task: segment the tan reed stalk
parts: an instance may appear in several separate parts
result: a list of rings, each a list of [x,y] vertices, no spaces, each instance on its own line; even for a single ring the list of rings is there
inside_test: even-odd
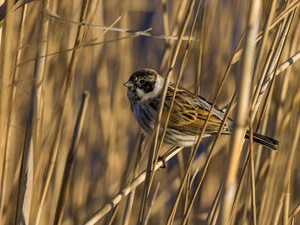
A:
[[[136,178],[138,175],[143,154],[144,154],[145,148],[145,134],[142,134],[140,140],[139,148],[138,149],[135,163],[133,172],[132,176],[133,175],[132,179]],[[129,195],[126,203],[126,207],[124,213],[123,223],[124,225],[128,225],[129,223],[133,205],[135,196],[135,190],[133,190]]]
[[[220,208],[220,199],[221,193],[223,186],[223,181],[221,185],[220,185],[216,195],[214,199],[210,210],[205,222],[205,225],[214,224],[216,223],[218,216],[218,215]]]
[[[139,172],[139,168],[141,163],[142,157],[145,150],[145,135],[146,134],[142,133],[140,138],[140,142],[139,144],[133,171],[131,173],[131,164],[129,163],[126,168],[123,177],[120,187],[119,192],[121,192],[123,187],[125,187],[131,183],[133,179],[137,177]],[[129,195],[126,202],[126,206],[124,210],[123,223],[128,223],[128,222],[130,218],[131,209],[133,206],[133,202],[135,195],[135,190],[132,190]],[[120,208],[120,204],[117,204],[114,208],[108,224],[113,224],[115,221],[118,212]],[[129,176],[132,176],[130,180],[128,182],[126,178]],[[135,156],[132,153],[131,156]]]
[[[250,147],[251,158],[250,162],[251,162],[251,182],[251,193],[252,199],[251,197],[252,207],[251,211],[253,215],[253,221],[256,225],[257,216],[256,218],[256,211],[255,198],[256,200],[255,193],[255,189],[254,180],[253,175],[254,177],[254,170],[253,153],[253,149],[252,147],[252,151]],[[266,85],[266,82],[262,83],[262,82],[256,86],[256,90],[262,86],[262,85]],[[252,120],[254,119],[255,111],[253,111],[252,118],[249,119]],[[266,71],[260,79],[262,80],[266,78],[263,78],[266,73]],[[261,100],[261,97],[258,97],[257,95],[253,98],[255,99],[260,98]],[[244,211],[248,210],[248,207],[245,207],[246,210]],[[257,108],[253,110],[257,110],[258,106],[255,107]],[[270,61],[274,63],[274,60]],[[270,67],[271,66],[268,66],[268,70]],[[265,68],[267,68],[266,65]],[[255,102],[251,103],[254,104],[254,103]],[[249,142],[252,143],[252,141]],[[274,41],[273,43],[275,43]],[[274,83],[273,81],[272,83]],[[265,119],[267,119],[266,117]],[[259,161],[258,162],[259,164]]]
[[[153,206],[155,202],[157,195],[160,185],[160,183],[158,183],[154,191],[153,197],[150,199],[148,200],[150,200],[150,204],[148,209],[147,210],[145,217],[145,219],[144,224],[146,225],[148,224],[149,218],[151,214],[151,212],[153,208]]]
[[[170,107],[166,117],[166,121],[167,121],[171,118],[170,117],[174,102],[177,91],[178,86],[184,72],[187,60],[188,52],[189,54],[190,38],[187,42],[186,47],[184,53],[182,57],[182,60],[179,71],[179,74],[176,81],[175,88],[172,99]],[[201,5],[200,3],[197,8],[197,11],[194,17],[193,21],[192,26],[189,33],[189,37],[191,37],[194,32],[195,27],[197,18],[198,18]],[[189,187],[190,186],[189,182],[186,182],[186,193],[185,204],[186,202],[187,204],[189,195],[188,194],[190,190]],[[163,137],[164,137],[166,132],[167,124],[168,123],[166,123],[163,128],[162,138]],[[163,141],[160,141],[160,143],[158,149],[161,149],[162,147]],[[154,159],[157,160],[157,159],[158,158]]]
[[[226,118],[228,118],[228,115],[231,110],[232,105],[235,100],[235,96],[233,96],[228,109],[226,113],[223,121],[220,127],[216,137],[214,141],[205,163],[202,170],[201,176],[196,185],[196,187],[194,193],[193,193],[187,208],[184,213],[183,222],[181,223],[185,224],[188,222],[188,218],[195,200],[198,193],[202,185],[204,179],[206,175],[208,168],[210,164],[213,153],[213,151],[218,139],[220,136],[222,131],[225,124]],[[219,90],[221,90],[223,85],[226,78],[226,76],[224,76],[224,78]],[[220,92],[218,92],[215,98],[213,105],[215,104]]]
[[[12,91],[9,105],[11,105],[10,110],[8,117],[8,128],[6,144],[9,145],[8,143],[14,139],[11,137],[12,129],[11,125],[12,123],[12,117],[16,112],[16,107],[13,107],[13,103],[15,102],[17,89],[16,84],[19,78],[19,67],[17,66],[20,62],[21,58],[22,47],[24,38],[27,7],[26,3],[22,9],[22,13],[19,33],[17,45],[17,53],[15,58],[14,67],[14,71],[12,79]],[[21,219],[22,219],[28,222],[29,220],[29,215],[31,199],[31,195],[27,200],[24,205],[24,197],[26,189],[28,188],[29,194],[31,189],[30,185],[27,187],[26,183],[27,179],[21,179],[19,189],[18,204],[16,216],[16,222],[17,224],[21,223]],[[27,157],[23,155],[25,154],[24,151],[22,157],[22,161],[21,171],[19,175],[22,178],[28,178],[26,175],[27,171]]]
[[[283,218],[283,225],[288,225],[288,216],[289,212],[290,200],[290,179],[288,182],[288,187],[287,187],[284,199],[285,199],[284,203]]]
[[[247,185],[247,180],[246,178],[248,170],[248,168],[247,166],[250,159],[249,155],[248,153],[247,158],[242,168],[241,176],[239,180],[238,181],[237,191],[234,199],[232,212],[231,215],[230,222],[229,224],[231,225],[236,223],[237,221],[237,215],[239,208],[239,204],[241,204],[240,200],[242,193],[243,189],[243,185],[246,183]],[[246,208],[244,211],[244,216],[246,213]],[[247,189],[246,191],[248,191]]]
[[[141,173],[126,187],[119,193],[114,197],[111,199],[109,203],[105,205],[100,209],[93,215],[83,224],[87,225],[91,225],[94,224],[98,221],[105,215],[117,204],[122,200],[122,198],[126,196],[134,190],[139,185],[143,182],[145,181],[147,172],[146,170]],[[177,151],[172,152],[172,154],[167,156],[166,156],[165,160],[166,162],[179,152],[182,148],[178,148]],[[164,162],[160,161],[155,164],[155,170],[159,169],[163,164],[163,163]]]
[[[296,152],[298,145],[297,140],[299,140],[300,136],[300,122],[299,117],[295,128],[295,135],[292,143],[291,152],[292,153],[290,157],[289,158],[288,164],[287,173],[289,177],[287,181],[290,188],[290,185],[292,177],[292,161],[295,159],[294,156],[296,153]],[[285,215],[288,216],[289,223],[291,221],[292,217],[294,217],[299,210],[299,204],[298,206],[294,208],[292,212],[288,215],[287,214]],[[293,110],[297,111],[297,104],[298,106],[300,102],[299,95],[300,97],[300,93],[298,90],[298,99],[295,99],[297,100],[293,102],[293,107],[295,107],[295,109]],[[286,213],[288,213],[287,211]]]
[[[7,135],[6,140],[6,144],[5,148],[9,148],[8,147],[13,140],[13,138],[11,138],[12,129],[11,125],[13,120],[12,117],[16,112],[16,107],[12,107],[14,102],[16,101],[16,99],[17,83],[19,78],[19,74],[18,74],[20,71],[18,65],[20,62],[21,58],[22,48],[25,30],[25,21],[27,9],[27,5],[26,3],[22,9],[22,13],[20,25],[20,29],[18,38],[17,43],[17,52],[14,61],[14,66],[13,64],[14,71],[12,76],[11,83],[12,88],[10,93],[11,97],[9,100],[10,102],[7,104],[11,106],[10,109],[7,121],[8,127]]]
[[[118,71],[114,71],[116,72],[114,79],[114,87],[111,91],[111,99],[112,103],[110,115],[109,135],[107,153],[107,167],[108,171],[113,171],[115,166],[115,157],[116,159],[118,149],[116,148],[117,144],[117,136],[115,135],[117,132],[117,122],[118,124],[117,115],[121,110],[120,101],[121,103],[122,93],[119,91],[123,89],[123,78],[124,74],[128,74],[131,72],[127,69],[130,68],[130,62],[124,59],[123,58],[122,54],[118,54],[117,57]],[[130,46],[127,46],[124,41],[119,41],[117,44],[117,49],[121,52],[125,52],[130,51]],[[108,185],[113,183],[114,177],[109,173],[107,173],[106,182]],[[120,22],[120,26],[124,27],[128,24],[126,15]],[[127,35],[123,33],[118,33],[118,38],[123,38]],[[121,4],[120,7],[123,8],[123,4]],[[113,220],[111,220],[110,225]]]
[[[166,0],[161,0],[162,10],[162,14],[163,26],[164,30],[163,28],[165,34],[168,35],[170,34],[170,31],[168,17],[167,4]],[[181,9],[183,8],[185,7],[181,7]]]
[[[266,97],[268,102],[267,102],[263,105],[263,109],[259,119],[259,122],[264,119],[261,130],[264,133],[266,131],[268,124],[268,117],[270,112],[271,100],[271,96],[274,92],[274,79],[271,83],[271,86],[269,90],[268,89],[267,97]],[[263,162],[263,166],[260,165],[260,164],[262,160],[262,156],[263,152],[262,153],[263,148],[259,145],[257,149],[258,152],[256,156],[256,177],[257,181],[262,181],[263,179],[261,175],[259,174],[263,174],[267,173],[265,169],[271,165],[274,158],[270,156],[270,159]],[[260,210],[262,210],[264,203],[265,205],[266,195],[267,191],[263,190],[259,190],[260,208],[261,206]],[[264,183],[268,183],[269,181],[268,176],[267,178],[264,182]],[[258,130],[259,125],[261,124],[258,124],[256,130]]]
[[[167,12],[164,10],[163,18],[164,30],[165,34],[169,35],[170,34],[173,36],[178,34],[180,27],[181,21],[185,20],[184,19],[185,14],[185,10],[188,6],[188,1],[186,0],[184,0],[180,2],[180,6],[176,12],[176,21],[170,26],[166,23],[168,23],[168,19],[166,17]],[[163,69],[168,67],[168,62],[169,64],[171,54],[174,47],[174,41],[167,39],[165,39],[165,43],[166,47],[164,50],[163,56],[162,60],[160,64],[159,71],[162,71]],[[164,9],[168,7],[164,7],[164,3],[162,2],[163,9]],[[188,37],[184,39],[187,40]],[[171,27],[170,29],[168,28]]]
[[[237,102],[234,128],[233,129],[233,133],[231,137],[230,146],[229,158],[227,168],[227,172],[225,180],[224,190],[222,195],[221,214],[221,224],[228,224],[230,217],[231,212],[235,193],[236,193],[236,178],[238,167],[238,157],[245,131],[247,116],[248,106],[250,94],[250,89],[251,79],[253,68],[252,63],[254,60],[255,40],[258,32],[259,20],[259,11],[261,6],[259,1],[251,1],[250,6],[247,24],[248,29],[246,32],[245,41],[245,45],[242,60],[242,72],[238,87],[237,88]]]
[[[293,1],[288,4],[287,5],[285,9],[280,13],[273,22],[271,26],[270,25],[270,29],[274,28],[277,24],[278,23],[282,20],[283,20],[293,11],[299,7],[300,3],[300,1]]]
[[[48,190],[50,182],[54,169],[55,163],[57,158],[58,150],[60,142],[63,123],[61,122],[65,116],[65,106],[69,99],[69,95],[70,89],[72,82],[74,76],[75,68],[80,50],[77,49],[73,51],[72,57],[69,68],[64,89],[63,99],[61,99],[60,108],[58,117],[58,121],[61,121],[57,124],[54,142],[51,151],[51,156],[45,182],[42,189],[42,195],[40,199],[39,204],[38,211],[35,220],[36,225],[40,223],[40,220],[42,211]],[[75,43],[74,46],[78,45],[81,41],[83,36],[84,29],[83,27],[79,27]],[[84,1],[81,17],[82,22],[86,17],[88,6],[88,0]],[[43,10],[49,10],[48,7]]]
[[[140,222],[144,221],[145,209],[147,202],[147,197],[149,193],[154,176],[153,163],[157,161],[159,152],[160,151],[158,143],[158,136],[160,129],[160,119],[162,115],[162,112],[167,91],[167,88],[170,81],[170,77],[178,55],[179,49],[181,45],[183,36],[188,24],[188,22],[192,14],[192,11],[195,1],[192,0],[189,5],[187,9],[186,13],[181,29],[179,33],[179,38],[174,48],[171,58],[168,72],[167,72],[163,89],[159,105],[159,109],[157,117],[157,123],[154,134],[155,136],[154,143],[152,144],[150,149],[148,162],[147,169],[149,171],[151,171],[148,175],[147,179],[146,179],[144,191],[143,196],[143,200],[139,218],[140,218]],[[162,135],[161,139],[162,137],[161,143],[164,137]],[[167,125],[167,120],[166,123]]]
[[[286,38],[293,20],[294,10],[288,18],[281,34],[281,36],[279,39],[280,41],[278,42],[271,60],[271,62],[273,62],[268,65],[268,71],[272,71],[274,67],[275,70],[279,67],[278,66],[280,57],[282,53],[283,48],[286,42]],[[262,77],[261,81],[263,81],[256,88],[256,91],[254,95],[253,102],[253,107],[252,122],[254,119],[254,117],[259,106],[263,95],[269,83],[268,81],[272,80],[275,76],[270,76],[269,72],[267,77]]]
[[[172,219],[174,216],[175,210],[178,203],[179,197],[182,191],[182,188],[188,173],[186,173],[184,178],[183,179],[181,187],[178,192],[177,197],[173,206],[173,208],[170,215],[169,216],[169,220],[168,218],[167,224],[170,224],[172,220]],[[192,153],[189,161],[188,168],[191,166],[191,163],[195,155],[197,147],[196,147]],[[205,122],[204,127],[200,135],[200,137],[196,146],[198,146],[206,126],[207,122],[206,120],[206,124]],[[188,172],[188,169],[187,170]]]
[[[7,189],[9,184],[8,181],[8,169],[10,166],[10,152],[5,148],[6,144],[6,139],[8,131],[7,125],[7,121],[9,110],[9,103],[11,83],[11,77],[13,73],[12,67],[13,59],[10,52],[14,49],[10,40],[11,37],[14,37],[15,33],[13,28],[14,24],[14,14],[12,10],[13,4],[13,0],[8,0],[6,5],[7,11],[4,27],[5,30],[2,32],[1,43],[1,51],[3,52],[1,61],[1,91],[0,106],[1,110],[0,119],[0,165],[1,163],[0,170],[0,224],[4,224],[4,205],[7,204]]]
[[[32,88],[31,104],[31,110],[29,118],[30,127],[29,131],[30,141],[29,145],[27,145],[24,151],[28,153],[28,159],[25,159],[27,163],[27,174],[28,178],[26,184],[26,191],[24,197],[24,203],[25,209],[22,210],[26,212],[24,216],[29,224],[30,211],[31,207],[30,206],[33,194],[34,164],[34,158],[36,153],[41,150],[42,137],[43,123],[44,101],[44,82],[46,59],[45,57],[39,59],[39,57],[47,54],[47,51],[49,22],[47,18],[47,12],[49,5],[49,0],[43,0],[40,5],[41,9],[40,25],[38,43],[36,56],[34,79],[35,79],[35,83]]]
[[[300,210],[300,202],[289,215],[289,221],[291,221],[292,223],[292,221],[296,215]]]
[[[263,66],[261,78],[267,76],[264,74],[268,73],[268,69],[271,62],[272,56],[273,55],[276,44],[278,41],[280,34],[281,28],[277,29],[276,33],[269,51],[268,52],[267,58],[264,65]],[[261,121],[264,119],[263,126],[261,130],[261,132],[265,132],[266,131],[266,127],[268,123],[268,120],[264,116],[269,114],[269,110],[270,104],[268,106],[266,110],[266,101],[264,105],[263,103],[263,109],[261,114],[258,120],[259,122],[256,128],[257,133],[260,126]],[[256,170],[255,168],[256,174],[258,174],[258,170],[259,168],[262,151],[262,146],[259,146],[258,148],[258,152],[256,158]],[[274,85],[275,78],[271,82],[271,87],[268,91],[266,95],[267,97],[267,101],[270,102],[271,100],[271,98],[269,98],[269,95],[274,92],[272,92]],[[258,84],[258,86],[261,86],[261,84]],[[254,102],[254,101],[255,100],[251,101]]]
[[[300,134],[300,120],[298,119],[295,132],[295,135],[293,139],[292,146],[291,150],[289,154],[285,173],[287,175],[284,177],[283,184],[283,188],[285,188],[285,189],[282,193],[283,198],[285,199],[284,204],[284,212],[283,216],[284,222],[286,225],[288,222],[288,218],[289,204],[290,203],[286,201],[289,201],[290,193],[289,194],[290,187],[290,183],[291,181],[293,160],[295,159],[295,155],[297,147],[297,140],[299,140]],[[299,99],[297,104],[294,100],[292,107],[295,105],[295,106],[299,104]],[[278,224],[279,219],[274,223]],[[276,211],[280,211],[279,209]],[[276,214],[279,215],[279,214],[280,213]],[[278,215],[277,218],[279,217]]]
[[[262,207],[262,210],[270,212],[273,212],[270,210],[275,210],[274,205],[275,204],[271,204],[271,201],[274,201],[274,198],[270,196],[272,196],[273,195],[269,192],[265,191],[265,195],[266,202],[263,203],[266,204],[265,207]],[[281,196],[280,199],[281,204],[279,206],[276,210],[276,213],[274,212],[275,213],[274,222],[279,219],[279,213],[280,213],[282,209],[282,204],[284,199],[282,194]],[[269,213],[264,215],[264,213],[261,213],[260,223],[261,222],[263,222],[270,221],[272,213]],[[277,112],[278,120],[276,121],[280,121],[281,119],[281,110],[278,110]],[[290,22],[287,22],[286,28],[283,32],[283,33],[288,31],[285,30],[289,30],[290,24]],[[283,36],[284,37],[280,39],[285,42],[285,38],[286,34],[285,34],[281,36]],[[287,18],[291,21],[293,17],[294,16],[290,15],[291,16]],[[283,96],[284,94],[285,96],[286,91],[287,90],[281,92]],[[267,183],[268,185],[272,185],[272,183]],[[274,167],[274,170],[279,168]],[[279,48],[282,46],[279,45],[277,46],[280,46]],[[281,188],[281,185],[280,187],[277,188]],[[277,161],[273,162],[276,163],[276,162]],[[278,67],[277,65],[276,68]],[[279,54],[281,54],[280,52]],[[284,85],[283,86],[284,88]]]
[[[249,142],[250,159],[249,166],[249,174],[251,189],[250,195],[251,197],[251,204],[252,220],[254,225],[257,225],[257,216],[256,197],[256,190],[255,185],[256,187],[255,174],[254,150],[253,141],[253,133],[252,124],[253,123],[249,122],[249,129],[250,133]],[[249,113],[249,120],[251,116],[251,113]]]
[[[199,94],[200,96],[201,91],[200,89],[201,85],[201,81],[200,77],[202,73],[203,59],[204,55],[203,54],[204,45],[205,35],[205,30],[206,16],[207,18],[206,11],[207,11],[205,6],[204,8],[205,1],[201,1],[199,4],[199,7],[201,4],[201,12],[199,16],[200,20],[201,19],[199,45],[199,53],[197,66],[197,70],[195,78],[195,84],[194,89],[195,93]],[[199,9],[200,11],[200,8]]]
[[[258,51],[258,55],[255,62],[254,69],[254,81],[256,81],[259,76],[260,71],[262,67],[262,62],[263,54],[266,50],[267,46],[266,45],[268,36],[270,31],[269,28],[273,19],[276,7],[276,1],[270,1],[270,7],[269,5],[268,15],[263,28],[262,32],[262,37],[259,43]],[[262,77],[266,76],[265,75],[263,72]]]
[[[217,141],[220,136],[224,126],[226,119],[228,116],[235,100],[235,96],[234,95],[231,101],[228,106],[227,111],[224,118],[224,122],[221,125],[217,134],[217,135],[214,140],[213,144],[209,153],[206,160],[205,164],[202,169],[201,177],[197,183],[195,190],[192,196],[187,209],[185,210],[183,224],[187,223],[187,220],[197,195],[202,185],[202,183],[205,177],[213,155],[215,145],[216,145]],[[241,42],[243,38],[243,34],[238,44],[237,45],[236,49],[226,70],[224,76],[216,94],[212,104],[212,109],[216,104],[217,100],[220,95],[231,68],[235,54],[235,53],[240,46]]]
[[[61,225],[64,212],[65,205],[71,178],[73,172],[74,164],[81,135],[88,105],[90,94],[88,91],[84,91],[82,98],[82,101],[78,114],[75,126],[71,144],[68,154],[67,159],[65,166],[62,183],[61,186],[57,205],[55,214],[54,223],[55,224]]]

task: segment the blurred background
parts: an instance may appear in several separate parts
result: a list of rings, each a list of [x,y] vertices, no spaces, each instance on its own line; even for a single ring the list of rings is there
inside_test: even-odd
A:
[[[39,1],[7,1],[8,12],[1,11],[1,128],[1,177],[1,191],[0,224],[53,224],[68,153],[84,91],[88,91],[90,96],[70,182],[63,211],[62,224],[82,224],[126,186],[132,178],[134,164],[142,131],[131,113],[126,89],[123,85],[134,71],[145,67],[154,69],[164,76],[168,71],[170,60],[176,41],[169,36],[177,37],[184,21],[189,1],[138,1],[134,0],[116,1],[43,0]],[[253,127],[257,126],[260,115],[264,113],[259,131],[280,141],[277,154],[255,145],[257,224],[282,224],[300,203],[299,137],[300,63],[296,62],[286,70],[278,75],[262,105],[266,102],[267,110],[259,108]],[[232,65],[217,102],[218,106],[223,107],[229,103],[238,85],[242,67],[240,57],[251,1],[211,1],[196,1],[185,35],[187,40],[194,18],[196,22],[188,48],[187,60],[182,62],[188,41],[183,39],[173,72],[172,80],[176,81],[181,65],[185,63],[183,76],[179,84],[213,102],[230,61]],[[298,1],[268,1],[260,1],[260,31],[265,28],[272,4],[276,5],[270,20],[274,25],[267,34],[265,44],[261,49],[257,43],[257,57],[261,52],[261,58],[255,65],[257,69],[251,85],[258,83],[258,76],[271,64],[267,60],[272,51],[279,48],[275,43],[287,37],[283,48],[279,52],[279,65],[300,50]],[[215,197],[224,177],[228,155],[230,137],[226,136],[219,139],[204,180],[189,217],[189,224],[214,224],[207,221]],[[161,183],[147,224],[165,224],[182,178],[190,151],[185,149],[169,163],[167,168],[156,172],[150,198],[154,196],[154,188]],[[191,176],[199,169],[194,182],[182,197],[173,224],[180,224],[186,201],[193,191],[214,137],[202,141],[191,172]],[[248,175],[246,175],[237,208],[232,224],[254,224],[251,215]],[[111,211],[96,224],[122,224],[126,202],[124,197],[115,214]],[[137,224],[144,183],[137,187],[129,224]],[[146,168],[149,148],[149,136],[146,136],[146,146],[139,173]],[[240,170],[236,179],[240,179],[247,153],[246,146],[240,157]],[[282,36],[286,20],[293,14],[287,36]],[[287,220],[299,224],[300,217],[296,213]],[[149,35],[139,35],[136,31],[145,31]],[[195,11],[200,4],[199,16]],[[165,145],[162,151],[166,151],[170,146]]]

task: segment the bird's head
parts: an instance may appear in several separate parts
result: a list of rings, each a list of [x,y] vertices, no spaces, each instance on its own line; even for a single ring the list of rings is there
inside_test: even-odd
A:
[[[164,82],[165,79],[159,75],[156,71],[149,69],[142,69],[133,73],[130,77],[128,81],[124,83],[124,86],[128,88],[127,96],[131,103],[132,104],[150,101],[158,97],[161,93],[163,88]]]

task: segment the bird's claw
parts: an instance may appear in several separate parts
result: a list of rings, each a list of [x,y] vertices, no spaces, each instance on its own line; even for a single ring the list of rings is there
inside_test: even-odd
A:
[[[159,156],[158,158],[158,162],[162,161],[160,162],[162,162],[162,166],[160,168],[164,169],[167,168],[166,160],[164,156]]]

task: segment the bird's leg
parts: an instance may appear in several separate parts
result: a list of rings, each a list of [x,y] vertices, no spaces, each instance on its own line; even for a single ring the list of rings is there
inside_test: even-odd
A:
[[[162,166],[160,168],[164,169],[168,167],[167,166],[165,158],[163,156],[159,156],[158,158],[158,162],[161,161],[162,162]]]
[[[166,152],[161,156],[158,157],[158,161],[161,161],[163,163],[161,167],[162,168],[166,168],[167,166],[166,161],[167,157],[171,155],[177,148],[178,150],[178,146],[174,146],[172,147]]]

